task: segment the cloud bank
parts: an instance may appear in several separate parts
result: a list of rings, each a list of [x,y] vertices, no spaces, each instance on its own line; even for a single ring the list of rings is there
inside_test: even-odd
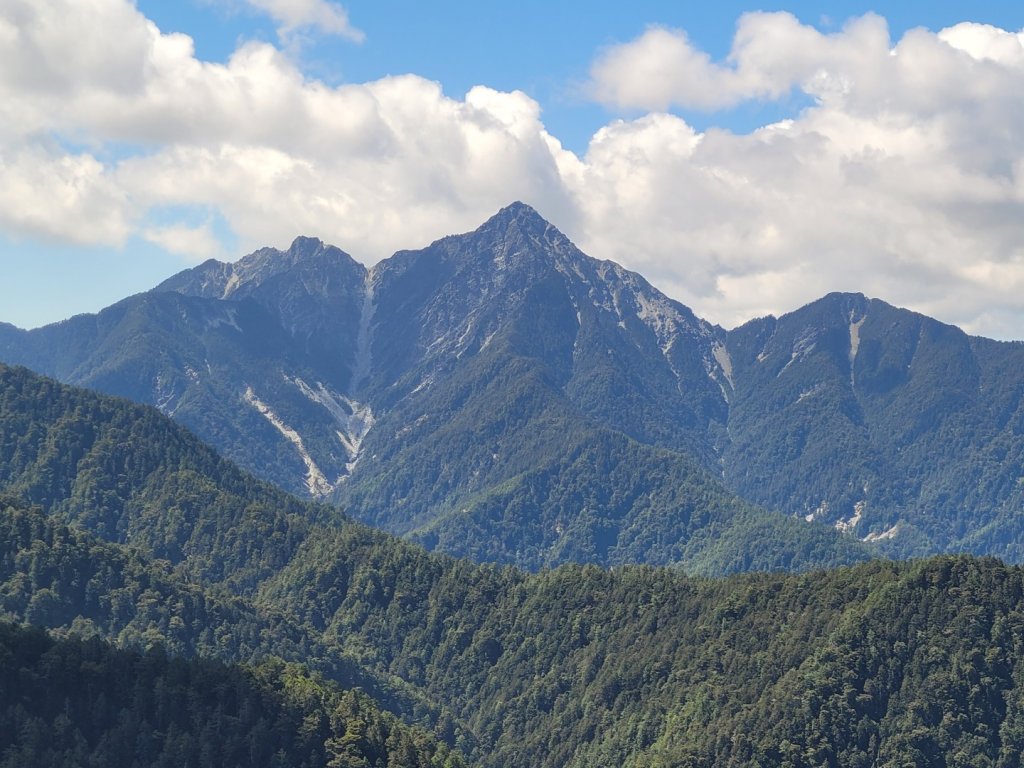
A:
[[[742,16],[726,60],[714,61],[677,30],[652,27],[637,39],[601,52],[592,64],[588,93],[612,109],[630,112],[597,131],[582,157],[568,151],[544,128],[539,105],[525,94],[477,86],[459,99],[446,95],[436,83],[411,75],[334,87],[306,77],[280,49],[265,43],[244,43],[224,65],[198,60],[189,36],[162,33],[127,0],[7,0],[0,13],[0,230],[33,238],[115,246],[138,234],[173,251],[217,252],[211,227],[165,220],[167,210],[215,211],[246,249],[289,242],[298,233],[320,236],[368,262],[475,225],[513,198],[530,202],[595,257],[616,259],[715,322],[730,325],[755,315],[791,309],[830,290],[859,290],[998,337],[1024,337],[1024,54],[1023,35],[969,22],[936,33],[918,28],[893,42],[883,19],[869,14],[827,35],[782,12]],[[718,128],[698,132],[670,109],[722,110],[748,102],[785,99],[794,93],[810,101],[789,119],[740,136]],[[283,27],[316,24],[346,36],[348,17],[317,16],[317,9],[342,12],[335,3],[258,0]]]

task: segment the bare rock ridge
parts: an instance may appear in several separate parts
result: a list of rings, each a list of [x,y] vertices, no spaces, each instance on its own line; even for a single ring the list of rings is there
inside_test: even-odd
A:
[[[174,275],[152,290],[156,292],[173,291],[187,295],[221,299],[238,298],[256,293],[262,285],[285,272],[299,267],[312,274],[314,269],[322,270],[320,274],[327,277],[331,268],[341,270],[366,271],[361,265],[340,249],[326,245],[317,238],[297,237],[286,251],[270,248],[262,248],[233,263],[227,263],[211,259],[193,268]]]

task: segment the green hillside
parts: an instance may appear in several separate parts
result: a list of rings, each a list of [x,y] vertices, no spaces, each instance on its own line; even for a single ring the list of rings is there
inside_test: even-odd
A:
[[[53,639],[43,632],[0,623],[0,766],[6,768],[80,766],[95,768],[265,767],[322,768],[459,768],[465,762],[423,731],[411,728],[383,713],[365,695],[343,691],[310,678],[300,667],[271,661],[248,669],[205,660],[172,658],[158,647],[144,653],[114,649],[100,640]]]
[[[22,370],[4,369],[2,440],[7,501],[0,517],[0,607],[7,618],[51,628],[62,636],[105,638],[140,652],[160,646],[176,656],[254,662],[275,671],[268,679],[269,699],[287,704],[292,669],[273,659],[297,662],[399,714],[481,766],[545,768],[559,766],[1011,766],[1020,763],[1024,737],[1024,571],[989,559],[949,556],[904,563],[874,562],[799,575],[754,573],[717,579],[688,575],[677,568],[565,566],[535,574],[439,556],[279,492],[242,474],[152,410],[55,384]],[[23,705],[19,722],[54,722],[70,740],[38,738],[63,750],[103,743],[98,728],[114,716],[115,708],[97,707],[100,722],[71,726]],[[692,562],[719,567],[743,555],[726,530],[706,541]],[[324,683],[311,683],[315,701],[364,701]],[[298,749],[322,750],[333,743],[326,725],[311,741],[300,733]],[[765,535],[762,518],[738,516],[743,538]],[[181,721],[204,721],[204,699],[182,706]],[[176,508],[182,510],[174,536],[159,535]],[[422,736],[408,736],[431,755],[445,754]],[[194,484],[208,486],[213,495],[189,495]],[[239,720],[238,740],[250,739]],[[28,496],[43,506],[26,509]]]

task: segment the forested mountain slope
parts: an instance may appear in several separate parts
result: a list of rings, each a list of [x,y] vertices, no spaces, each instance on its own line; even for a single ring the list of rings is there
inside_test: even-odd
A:
[[[340,513],[328,505],[305,503],[243,473],[156,410],[60,385],[26,370],[0,366],[0,482],[30,503],[37,503],[111,541],[130,542],[174,563],[184,562],[192,574],[211,581],[225,580],[241,591],[281,567],[308,532],[311,522],[339,520]],[[531,473],[496,490],[506,497],[479,498],[478,505],[487,512],[499,502],[510,523],[505,531],[492,524],[491,538],[509,540],[507,560],[526,560],[535,565],[558,559],[627,561],[650,557],[711,574],[746,569],[801,569],[865,560],[868,550],[824,527],[786,519],[738,501],[682,457],[609,437],[603,442],[593,438],[568,459],[590,480],[583,488],[566,487],[566,474]],[[550,555],[542,544],[550,540],[559,520],[514,519],[524,507],[563,505],[566,515],[588,515],[588,502],[595,512],[556,533],[570,553]],[[608,513],[606,501],[636,510],[628,525]],[[454,550],[473,545],[471,536],[450,543]],[[203,521],[201,515],[206,508],[218,508],[217,519]],[[466,529],[463,519],[452,516],[452,524]],[[662,482],[653,494],[644,483]],[[758,543],[749,547],[749,534],[757,533]],[[487,555],[478,546],[465,554]],[[604,452],[603,465],[590,461]],[[559,484],[561,497],[548,489]]]
[[[855,544],[793,520],[768,518],[722,485],[715,447],[724,437],[720,332],[656,292],[638,275],[587,257],[529,207],[518,204],[505,209],[474,233],[444,239],[421,252],[402,252],[368,273],[339,250],[300,237],[286,253],[263,249],[231,266],[211,261],[102,312],[27,333],[0,328],[0,356],[27,363],[59,378],[155,405],[258,474],[292,490],[339,500],[353,516],[448,552],[534,568],[566,562],[690,562],[705,570],[763,567],[803,568],[864,558]]]
[[[799,576],[752,574],[717,580],[690,577],[673,568],[569,566],[536,574],[442,557],[282,495],[216,458],[152,409],[61,386],[19,370],[6,369],[3,425],[17,423],[17,431],[1,431],[9,496],[45,487],[49,518],[12,498],[5,509],[0,594],[6,615],[75,633],[100,634],[139,648],[164,643],[174,651],[256,659],[305,651],[313,667],[330,676],[333,669],[359,674],[382,704],[400,710],[484,766],[718,765],[1015,765],[1024,744],[1021,709],[1024,675],[1024,572],[991,559],[947,557],[908,563],[876,562]],[[188,536],[175,565],[149,559],[165,543],[153,533],[189,483],[160,483],[184,467],[217,471],[231,492],[190,506]],[[123,441],[117,425],[148,430],[137,468],[110,460],[111,477],[123,477],[111,498],[79,491],[103,483],[72,436],[90,432],[116,447]],[[109,544],[76,527],[104,520],[91,505],[109,498],[128,500],[113,527],[94,526],[118,540]],[[161,487],[162,513],[136,504],[140,487]],[[282,563],[248,562],[266,541]],[[80,460],[41,463],[39,445]],[[27,403],[41,415],[38,421],[13,405]],[[119,539],[118,528],[139,533],[137,540]],[[47,484],[28,482],[35,473],[48,476]],[[226,584],[252,597],[230,597]]]
[[[292,268],[268,283],[272,287],[283,282],[279,306],[268,307],[257,289],[243,290],[244,282],[225,300],[158,291],[130,297],[96,315],[83,315],[27,333],[0,326],[0,357],[62,380],[158,407],[239,463],[284,488],[308,495],[323,495],[332,487],[327,478],[345,474],[348,457],[337,433],[357,442],[365,427],[358,419],[340,426],[334,416],[353,409],[337,394],[350,378],[352,339],[346,340],[344,329],[355,336],[359,306],[353,316],[346,276],[363,269],[339,251],[299,240],[290,252],[278,256]],[[295,304],[322,308],[323,318],[303,318]],[[317,284],[312,275],[320,279],[320,301],[303,293]],[[313,390],[333,411],[308,399]],[[251,279],[268,277],[257,269]],[[329,289],[342,282],[338,292]]]
[[[747,566],[847,562],[858,541],[895,556],[964,551],[1021,560],[1024,459],[1021,453],[1024,346],[969,337],[956,328],[857,294],[833,294],[780,318],[760,318],[726,333],[654,289],[640,275],[585,255],[530,207],[516,202],[472,232],[446,237],[420,250],[399,252],[368,270],[338,249],[301,237],[286,251],[262,249],[233,264],[210,261],[101,312],[28,332],[0,325],[0,359],[22,363],[55,377],[157,406],[248,470],[295,493],[342,503],[351,516],[449,553],[534,569],[571,561],[603,564],[695,562],[694,548],[715,540],[722,560],[744,567],[743,551],[803,550],[810,558],[754,557]],[[753,504],[782,514],[750,525]],[[823,527],[839,530],[847,541],[833,545]]]
[[[881,539],[894,554],[923,554],[940,550],[987,552],[1019,562],[1024,554],[1024,399],[1024,345],[971,337],[952,326],[857,295],[833,294],[784,317],[758,319],[728,334],[737,387],[730,411],[730,441],[724,462],[727,482],[744,496],[770,506],[786,505],[799,514],[837,524],[862,538]]]
[[[440,695],[468,721],[483,745],[483,765],[578,766],[607,765],[793,766],[1014,765],[1024,747],[1022,717],[1024,574],[997,561],[947,557],[902,564],[880,562],[803,576],[739,576],[717,581],[694,580],[668,570],[631,566],[610,572],[576,565],[533,576],[462,565],[450,570],[407,559],[391,562],[369,557],[358,541],[346,536],[316,542],[265,590],[265,599],[293,606],[305,623],[323,629],[325,638]],[[329,599],[302,599],[301,590],[308,583],[334,586]]]
[[[153,556],[182,566],[189,577],[212,583],[223,582],[242,594],[286,564],[316,519],[341,516],[335,508],[303,502],[243,472],[154,409],[63,385],[23,369],[0,366],[0,487],[13,496],[83,528],[108,541],[132,544]]]
[[[317,536],[261,591],[259,615],[290,612],[301,637],[285,639],[327,656],[355,660],[384,679],[397,676],[444,706],[410,713],[487,766],[682,765],[821,765],[903,765],[908,755],[919,765],[1013,765],[1024,745],[1021,705],[1024,573],[992,561],[946,558],[910,564],[880,563],[802,576],[739,576],[724,580],[696,580],[668,570],[629,566],[611,573],[578,565],[535,576],[436,557],[356,525]],[[240,606],[227,615],[210,600],[191,587],[192,604],[157,584],[125,589],[95,576],[84,582],[65,557],[61,568],[46,567],[50,552],[67,534],[39,537],[2,562],[20,562],[23,569],[0,584],[7,610],[19,603],[10,597],[15,585],[28,597],[25,616],[42,623],[57,621],[74,633],[107,633],[102,619],[77,617],[71,595],[86,582],[83,612],[88,613],[89,599],[135,619],[117,636],[133,648],[172,641],[210,621],[207,637],[215,646],[240,635],[254,656],[287,648],[265,627],[256,632]],[[137,573],[112,568],[105,573],[132,582]]]
[[[272,766],[359,768],[378,765],[399,768],[458,768],[464,761],[424,732],[409,727],[379,711],[368,697],[320,683],[306,676],[300,668],[269,662],[254,668],[240,668],[198,659],[186,660],[170,658],[157,648],[146,653],[114,649],[99,640],[53,640],[41,631],[20,629],[0,622],[0,754],[0,766],[7,768],[74,766],[155,768],[189,766],[212,768]]]

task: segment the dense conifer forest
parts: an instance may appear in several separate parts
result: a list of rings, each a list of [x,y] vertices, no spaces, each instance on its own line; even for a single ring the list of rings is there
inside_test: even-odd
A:
[[[460,768],[464,761],[427,733],[401,724],[394,716],[384,714],[365,695],[324,684],[308,677],[300,667],[269,661],[250,669],[197,659],[170,658],[158,644],[146,652],[115,650],[99,639],[52,639],[44,631],[0,623],[0,764],[6,768],[65,766],[100,768],[159,768],[243,766],[285,768],[371,768],[378,765],[399,768]]]
[[[4,495],[0,517],[0,609],[7,620],[48,628],[59,641],[36,632],[4,628],[6,681],[0,707],[15,728],[1,757],[14,765],[24,749],[41,750],[38,764],[112,759],[110,749],[150,743],[153,759],[176,759],[188,726],[224,720],[225,738],[211,747],[201,728],[188,738],[197,760],[214,759],[208,750],[267,744],[271,760],[294,754],[291,764],[321,764],[359,718],[367,723],[367,765],[467,764],[485,766],[1010,766],[1019,764],[1024,743],[1024,571],[995,560],[953,555],[901,563],[881,561],[801,574],[748,574],[713,580],[671,568],[567,566],[534,574],[440,556],[348,520],[330,508],[298,501],[240,472],[153,410],[59,385],[20,369],[3,368],[0,390],[0,462]],[[86,712],[78,696],[101,691],[80,675],[98,674],[104,687],[146,671],[152,685],[102,691],[102,705]],[[27,701],[23,682],[63,675]],[[260,721],[298,724],[271,730],[274,741],[262,742]],[[157,716],[167,701],[183,702],[169,722]],[[227,709],[228,689],[249,708]],[[167,690],[164,705],[141,694]],[[427,762],[386,762],[396,753]],[[99,675],[97,668],[133,671]]]

